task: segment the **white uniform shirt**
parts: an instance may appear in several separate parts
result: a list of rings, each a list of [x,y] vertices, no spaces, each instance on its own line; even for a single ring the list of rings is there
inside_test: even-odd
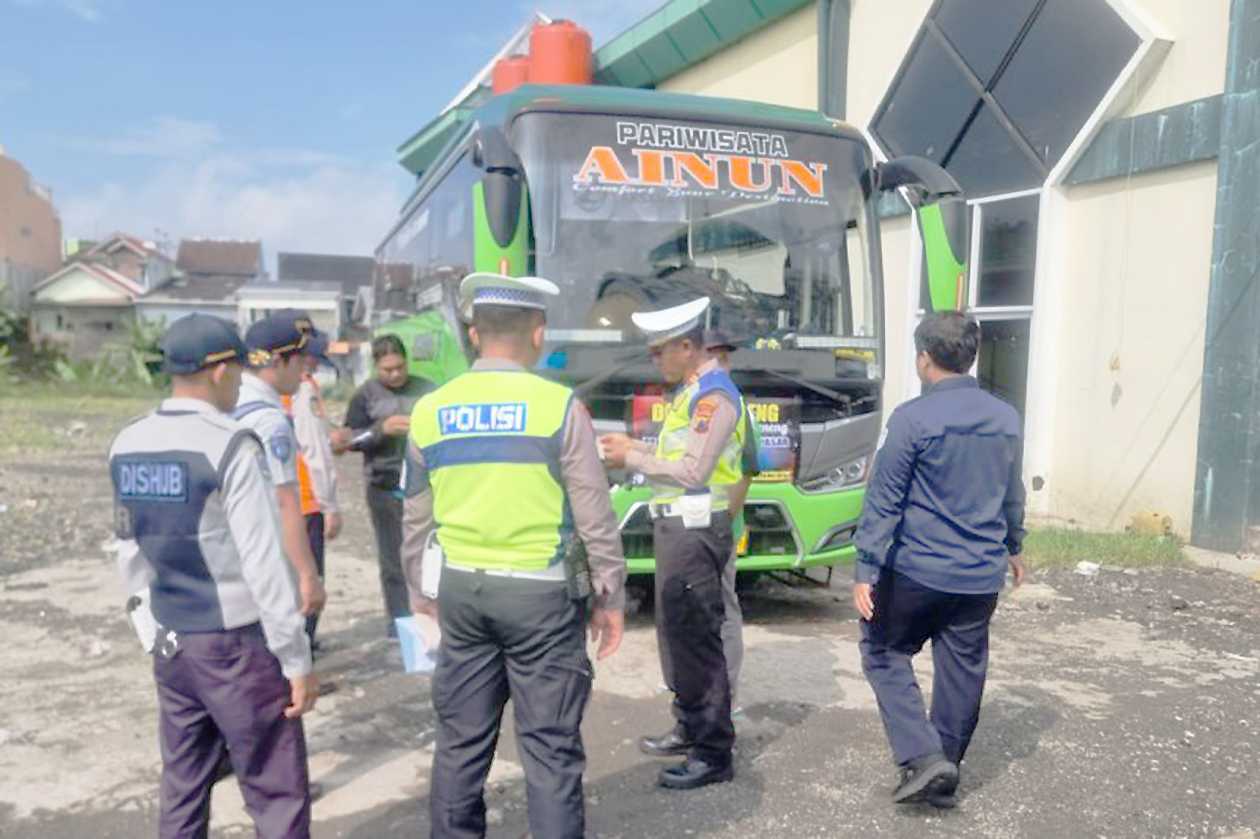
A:
[[[277,391],[269,384],[251,373],[244,373],[234,417],[241,423],[255,432],[263,443],[273,483],[277,486],[298,483],[297,462],[298,442],[292,424],[286,414]]]

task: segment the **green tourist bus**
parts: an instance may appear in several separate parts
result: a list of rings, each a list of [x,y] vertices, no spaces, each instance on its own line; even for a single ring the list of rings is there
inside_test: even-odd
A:
[[[815,112],[723,99],[612,87],[527,85],[487,100],[458,128],[428,166],[378,251],[372,315],[377,331],[400,334],[409,348],[413,373],[441,383],[467,369],[471,355],[457,293],[459,282],[471,270],[546,277],[562,289],[548,313],[547,342],[538,372],[574,387],[590,409],[598,432],[621,431],[652,441],[664,413],[664,391],[630,313],[670,306],[704,295],[711,298],[708,323],[736,341],[732,372],[762,430],[762,473],[752,485],[746,505],[747,530],[738,546],[739,571],[798,571],[850,561],[864,490],[881,430],[884,362],[884,310],[878,206],[900,192],[917,214],[932,308],[955,308],[965,297],[965,215],[958,185],[939,166],[918,157],[879,162],[860,131]],[[642,475],[610,472],[611,492],[632,575],[654,571],[652,530]]]

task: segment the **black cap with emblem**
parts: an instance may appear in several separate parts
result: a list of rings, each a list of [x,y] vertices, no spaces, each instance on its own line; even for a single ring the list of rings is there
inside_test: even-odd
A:
[[[246,365],[248,352],[235,326],[224,319],[204,314],[194,313],[178,319],[168,328],[159,341],[159,348],[163,357],[162,370],[172,375],[190,375],[204,368],[220,363],[234,361]]]
[[[295,309],[282,309],[252,324],[247,331],[245,341],[249,351],[250,362],[255,366],[267,366],[273,357],[302,350],[314,331],[313,323],[306,312]]]

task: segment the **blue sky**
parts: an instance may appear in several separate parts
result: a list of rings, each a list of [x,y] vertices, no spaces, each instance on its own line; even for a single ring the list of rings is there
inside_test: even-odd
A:
[[[387,228],[411,183],[395,162],[394,148],[439,112],[534,11],[574,19],[591,30],[597,47],[659,6],[663,0],[410,0],[292,2],[288,0],[0,0],[0,145],[52,191],[68,237],[94,237],[121,229],[145,238],[203,236],[262,238],[270,261],[278,250],[370,253]]]

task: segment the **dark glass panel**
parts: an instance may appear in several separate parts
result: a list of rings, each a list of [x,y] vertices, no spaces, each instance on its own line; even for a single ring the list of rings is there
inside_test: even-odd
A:
[[[984,85],[988,85],[1004,57],[1014,43],[1018,34],[1038,0],[944,0],[934,19]]]
[[[1046,174],[1039,170],[985,106],[980,111],[962,139],[956,152],[945,165],[959,182],[969,198],[1015,191],[1040,186]]]
[[[956,63],[950,58],[934,33],[925,30],[917,48],[906,66],[885,110],[877,116],[873,126],[874,132],[890,151],[892,156],[919,155],[940,163],[978,100],[978,93],[966,80]]]
[[[994,90],[995,98],[1036,151],[1051,167],[1059,160],[1139,45],[1139,38],[1104,0],[1048,0]]]
[[[981,307],[998,306],[1032,305],[1035,274],[1039,196],[1031,195],[983,205],[977,304]]]

